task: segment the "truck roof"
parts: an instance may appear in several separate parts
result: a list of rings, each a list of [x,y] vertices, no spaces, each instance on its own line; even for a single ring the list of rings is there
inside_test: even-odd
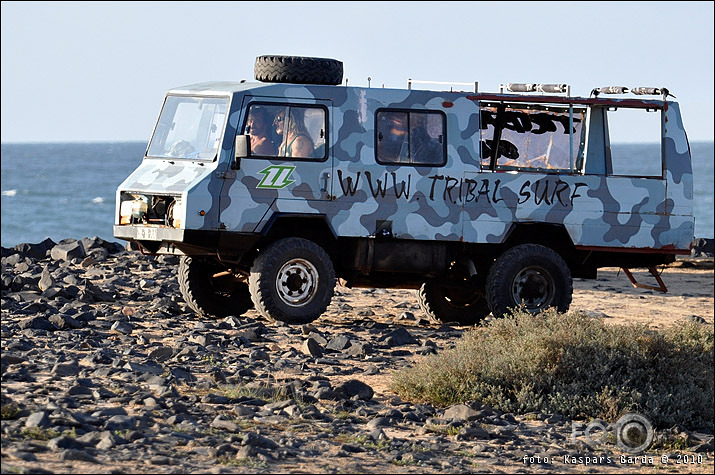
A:
[[[452,98],[465,97],[470,100],[481,101],[498,101],[567,104],[575,103],[583,105],[619,106],[628,107],[664,109],[669,101],[658,99],[595,97],[585,97],[549,94],[530,94],[508,93],[452,91],[440,91],[421,89],[376,88],[355,86],[317,85],[309,85],[285,83],[267,83],[251,81],[211,81],[182,86],[170,89],[167,94],[223,96],[229,96],[237,92],[265,90],[265,94],[280,89],[281,95],[286,88],[293,88],[295,96],[303,96],[296,90],[303,88],[307,91],[323,90],[327,93],[332,89],[343,88],[350,90],[367,89],[379,94],[393,92],[403,94],[407,92],[414,93],[439,95]],[[330,94],[320,94],[328,98]],[[314,96],[309,92],[307,96]]]

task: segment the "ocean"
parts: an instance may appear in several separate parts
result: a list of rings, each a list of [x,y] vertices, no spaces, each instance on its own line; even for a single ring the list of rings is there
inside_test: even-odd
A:
[[[48,237],[57,242],[65,238],[99,237],[109,241],[120,241],[113,237],[112,231],[116,188],[140,163],[146,147],[146,142],[121,142],[117,143],[48,143],[2,144],[0,156],[1,186],[1,245],[7,248],[20,243],[38,243]],[[695,237],[713,238],[713,234],[714,142],[692,142],[691,146],[694,174],[694,193]],[[635,156],[634,162],[638,163],[638,156],[658,152],[659,144],[621,144],[613,147],[622,147]]]

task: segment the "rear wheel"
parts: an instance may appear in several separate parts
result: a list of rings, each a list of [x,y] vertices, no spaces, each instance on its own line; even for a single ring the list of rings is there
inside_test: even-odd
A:
[[[249,278],[250,293],[257,310],[268,319],[294,323],[305,323],[315,320],[325,311],[333,296],[336,278],[331,259],[323,249],[312,241],[300,238],[286,238],[277,241],[266,248],[254,261]]]
[[[486,299],[483,294],[473,290],[440,285],[434,282],[425,282],[418,291],[418,299],[421,308],[431,321],[438,323],[456,322],[462,325],[473,325],[485,318],[490,312]]]
[[[216,318],[222,318],[230,315],[239,316],[253,307],[247,284],[239,279],[212,259],[186,256],[180,260],[178,277],[180,290],[184,299],[190,308],[201,316]]]
[[[487,300],[494,316],[503,316],[512,308],[522,306],[531,313],[537,313],[549,307],[554,307],[560,312],[567,312],[572,299],[573,285],[570,270],[559,254],[547,247],[535,244],[522,244],[509,249],[499,257],[489,271],[486,288]]]

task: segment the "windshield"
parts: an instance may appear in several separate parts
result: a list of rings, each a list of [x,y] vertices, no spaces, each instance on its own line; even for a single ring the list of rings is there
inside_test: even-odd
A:
[[[228,98],[219,98],[176,96],[167,96],[166,100],[148,150],[147,155],[154,157],[200,159],[214,160],[219,148],[224,126],[228,104]]]

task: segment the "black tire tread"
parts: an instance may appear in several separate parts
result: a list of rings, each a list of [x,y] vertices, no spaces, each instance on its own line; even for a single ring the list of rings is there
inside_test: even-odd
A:
[[[250,294],[256,310],[268,319],[273,321],[278,320],[288,323],[308,323],[318,318],[327,308],[333,296],[336,279],[335,272],[329,255],[324,251],[322,247],[311,241],[300,238],[285,238],[277,241],[268,246],[254,261],[248,281]],[[282,264],[280,257],[286,253],[294,252],[306,251],[315,254],[318,260],[325,265],[327,273],[327,285],[318,290],[324,295],[317,295],[311,303],[315,308],[308,313],[301,315],[289,315],[281,309],[274,298],[275,280],[262,278],[263,274],[269,272]]]
[[[430,321],[438,324],[442,323],[455,322],[464,325],[473,325],[478,323],[486,317],[489,313],[489,307],[484,299],[476,303],[464,308],[449,307],[449,303],[443,302],[443,296],[436,287],[436,284],[426,282],[417,291],[418,300],[420,307]]]
[[[437,315],[437,314],[433,308],[431,302],[427,296],[427,292],[424,284],[417,290],[418,302],[420,307],[423,312],[432,323],[444,323]]]
[[[539,244],[521,244],[509,249],[499,256],[491,268],[487,276],[486,293],[488,303],[493,315],[497,317],[507,314],[509,308],[516,306],[508,300],[510,293],[504,291],[504,283],[508,280],[508,276],[519,263],[531,259],[547,259],[563,275],[563,288],[559,289],[558,283],[555,284],[560,295],[555,297],[555,306],[559,312],[566,312],[571,304],[573,291],[573,283],[568,266],[558,253],[550,248]],[[553,276],[556,280],[559,276]]]
[[[256,58],[254,69],[255,79],[262,82],[279,83],[336,85],[342,84],[343,74],[343,63],[337,60],[326,58],[318,58],[295,56],[264,55]]]
[[[181,294],[189,307],[200,316],[211,318],[223,318],[230,315],[240,315],[252,308],[253,304],[248,293],[248,286],[244,284],[239,286],[235,293],[229,297],[217,294],[212,288],[207,279],[206,264],[200,260],[185,255],[180,261],[178,273],[178,281]]]

